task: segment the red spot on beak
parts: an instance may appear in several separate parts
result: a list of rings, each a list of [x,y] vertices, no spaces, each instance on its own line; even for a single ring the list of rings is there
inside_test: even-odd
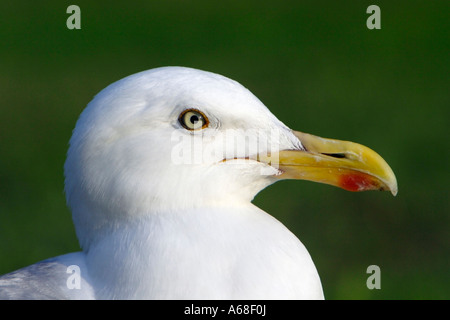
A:
[[[379,189],[379,187],[375,180],[371,176],[367,174],[358,172],[358,173],[345,174],[340,177],[339,184],[340,187],[346,190],[355,192],[368,190]]]

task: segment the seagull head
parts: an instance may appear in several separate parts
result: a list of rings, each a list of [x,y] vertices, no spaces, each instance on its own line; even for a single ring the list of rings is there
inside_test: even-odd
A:
[[[124,220],[137,220],[170,211],[201,207],[248,205],[255,195],[266,186],[283,179],[302,179],[334,185],[351,191],[376,190],[389,190],[395,195],[397,191],[396,179],[390,167],[379,155],[367,147],[351,142],[322,138],[290,129],[274,116],[258,98],[237,82],[217,74],[184,67],[163,67],[135,74],[113,83],[98,93],[81,114],[72,135],[65,165],[65,188],[68,205],[71,209],[78,237],[83,247],[87,248],[97,232],[106,226],[117,226]]]

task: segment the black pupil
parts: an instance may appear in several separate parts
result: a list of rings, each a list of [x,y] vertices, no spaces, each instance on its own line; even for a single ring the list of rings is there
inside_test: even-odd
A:
[[[199,116],[196,115],[192,115],[190,118],[191,123],[195,124],[200,120]]]

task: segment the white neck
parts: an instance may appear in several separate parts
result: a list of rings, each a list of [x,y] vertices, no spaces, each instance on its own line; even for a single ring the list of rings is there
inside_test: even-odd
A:
[[[272,217],[251,204],[239,207],[199,209],[180,212],[167,212],[132,222],[118,230],[111,230],[91,246],[87,254],[87,263],[94,286],[99,289],[96,293],[97,298],[142,299],[239,299],[301,298],[323,297],[317,272],[307,251],[297,238],[280,223]],[[265,281],[269,274],[272,281]]]

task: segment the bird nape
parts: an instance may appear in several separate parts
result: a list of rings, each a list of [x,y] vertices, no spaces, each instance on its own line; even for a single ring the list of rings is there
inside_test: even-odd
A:
[[[395,174],[379,155],[367,147],[351,142],[327,139],[291,130],[279,120],[248,90],[237,82],[217,74],[184,67],[163,67],[135,74],[113,83],[96,95],[79,117],[71,138],[65,166],[65,193],[82,251],[51,258],[0,277],[0,298],[7,299],[318,299],[324,299],[320,278],[310,255],[302,243],[280,222],[251,203],[257,193],[274,182],[285,179],[303,179],[337,186],[351,191],[386,190],[397,193]]]

